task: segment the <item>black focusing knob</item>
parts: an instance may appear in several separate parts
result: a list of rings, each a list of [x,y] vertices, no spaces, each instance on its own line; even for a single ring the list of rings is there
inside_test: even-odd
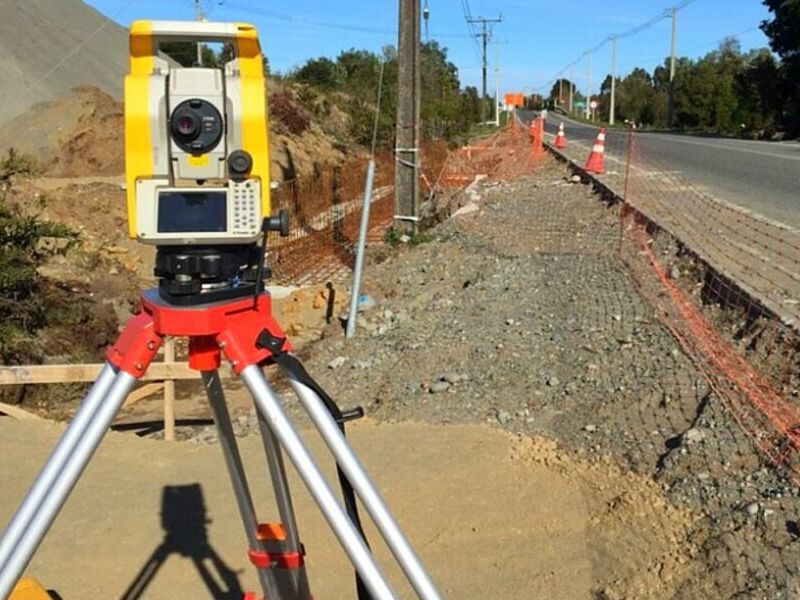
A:
[[[274,231],[279,233],[281,237],[287,237],[290,233],[290,218],[289,211],[285,209],[281,209],[276,216],[274,216],[264,219],[262,230],[265,232]]]
[[[243,180],[250,174],[253,164],[252,156],[247,152],[243,150],[235,150],[228,156],[228,166],[229,176],[235,180]]]

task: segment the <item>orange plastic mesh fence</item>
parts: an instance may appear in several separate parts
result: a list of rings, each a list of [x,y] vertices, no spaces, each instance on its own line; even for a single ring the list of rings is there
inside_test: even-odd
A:
[[[800,407],[795,397],[800,370],[798,325],[800,289],[800,233],[759,217],[700,190],[673,171],[660,164],[638,146],[636,134],[630,132],[623,190],[625,201],[622,211],[620,254],[642,292],[703,373],[712,388],[721,397],[739,424],[771,461],[783,468],[796,485],[800,483]]]
[[[271,237],[269,251],[269,263],[273,273],[272,283],[298,285],[319,283],[348,277],[355,262],[354,251],[360,223],[367,166],[367,159],[360,159],[339,167],[325,168],[312,177],[285,182],[273,195],[273,210],[288,209],[291,219],[291,232],[288,238]],[[528,133],[520,123],[513,123],[475,144],[450,152],[442,141],[423,144],[420,190],[423,202],[421,213],[425,226],[452,212],[462,200],[460,192],[480,176],[487,176],[498,180],[514,178],[531,170],[535,162]],[[394,162],[390,153],[376,157],[377,170],[370,213],[369,242],[380,241],[392,224],[394,216]]]
[[[354,260],[353,248],[356,242],[359,228],[367,166],[367,160],[359,160],[337,167],[325,168],[312,177],[284,182],[273,194],[273,210],[287,209],[290,214],[291,231],[287,238],[270,237],[269,264],[273,271],[273,283],[290,284],[318,283],[339,277],[351,270]],[[385,225],[391,222],[392,214],[394,165],[389,156],[376,157],[376,174],[370,218],[370,236],[380,236]]]
[[[468,200],[461,192],[479,179],[486,178],[493,181],[509,181],[533,171],[538,162],[527,126],[516,116],[509,124],[481,140],[461,148],[449,154],[434,182],[432,198],[424,213],[439,218],[450,214]]]
[[[353,267],[355,259],[354,252],[360,225],[368,163],[368,159],[362,158],[337,167],[326,167],[309,178],[300,178],[285,182],[273,194],[273,210],[286,209],[290,212],[291,232],[287,238],[271,237],[268,262],[273,272],[272,283],[297,285],[319,283],[348,277]],[[376,155],[376,171],[370,215],[368,239],[373,242],[381,240],[392,223],[394,214],[394,162],[390,154]],[[429,182],[445,160],[447,150],[444,143],[437,142],[424,145],[421,190],[427,191]]]

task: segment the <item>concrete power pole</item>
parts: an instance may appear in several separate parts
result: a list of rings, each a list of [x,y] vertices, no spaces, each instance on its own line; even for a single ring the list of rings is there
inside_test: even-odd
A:
[[[419,172],[420,162],[419,141],[421,100],[420,53],[420,0],[399,0],[398,82],[397,121],[395,155],[396,159],[395,182],[395,209],[394,226],[397,231],[408,234],[416,233],[418,225],[419,197]]]
[[[498,129],[500,126],[500,72],[499,51],[499,47],[496,46],[495,51],[495,93],[496,91],[495,100],[495,125]]]
[[[486,123],[486,109],[487,87],[487,48],[489,39],[491,32],[487,25],[502,22],[502,16],[495,19],[488,19],[480,17],[468,19],[468,23],[473,24],[481,23],[482,27],[482,31],[477,36],[482,38],[482,86],[481,109],[481,119],[482,123]]]
[[[195,13],[195,17],[196,21],[201,22],[205,20],[206,18],[202,10],[201,0],[194,0]],[[197,58],[196,58],[198,67],[203,67],[202,44],[198,41],[196,45]]]
[[[586,84],[585,117],[587,120],[591,119],[591,106],[590,108],[591,96],[590,90],[591,82],[591,68],[592,54],[588,52],[587,56],[586,69]]]
[[[609,124],[613,126],[615,123],[615,113],[616,73],[617,51],[617,37],[615,34],[612,38],[612,48],[611,89],[609,117]]]
[[[569,97],[569,112],[571,116],[574,109],[574,102],[575,80],[575,67],[573,66],[571,70],[570,76]]]
[[[675,83],[676,61],[677,22],[677,10],[674,6],[671,10],[672,26],[671,49],[670,72],[668,110],[668,124],[671,129],[674,126],[675,100]]]

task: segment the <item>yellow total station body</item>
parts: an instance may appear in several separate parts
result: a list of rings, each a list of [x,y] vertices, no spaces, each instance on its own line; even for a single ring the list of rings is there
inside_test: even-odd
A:
[[[256,27],[242,23],[187,22],[179,21],[135,21],[130,28],[130,72],[125,79],[125,153],[129,233],[132,238],[138,238],[137,217],[137,202],[153,202],[152,198],[137,195],[137,182],[150,180],[166,187],[176,185],[173,145],[169,132],[169,118],[174,106],[170,106],[170,78],[179,75],[176,71],[183,68],[159,51],[160,43],[171,42],[219,43],[230,45],[235,57],[223,67],[225,98],[225,133],[215,154],[224,154],[243,149],[251,155],[253,163],[249,178],[260,180],[261,216],[270,215],[268,117],[263,59]],[[189,164],[194,166],[209,164],[209,154],[189,157]]]

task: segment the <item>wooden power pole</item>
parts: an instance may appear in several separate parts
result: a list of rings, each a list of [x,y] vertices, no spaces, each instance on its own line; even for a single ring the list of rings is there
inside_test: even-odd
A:
[[[397,124],[395,153],[396,159],[395,188],[395,209],[394,226],[397,231],[408,234],[417,232],[419,213],[420,154],[419,147],[421,100],[421,72],[420,48],[421,18],[420,0],[399,0],[398,80]]]
[[[482,86],[481,109],[481,116],[482,124],[486,122],[487,77],[487,46],[491,35],[491,31],[488,25],[502,22],[502,15],[495,19],[487,19],[482,17],[474,18],[468,18],[467,22],[470,24],[476,24],[480,23],[483,26],[481,32],[476,35],[482,39]]]

